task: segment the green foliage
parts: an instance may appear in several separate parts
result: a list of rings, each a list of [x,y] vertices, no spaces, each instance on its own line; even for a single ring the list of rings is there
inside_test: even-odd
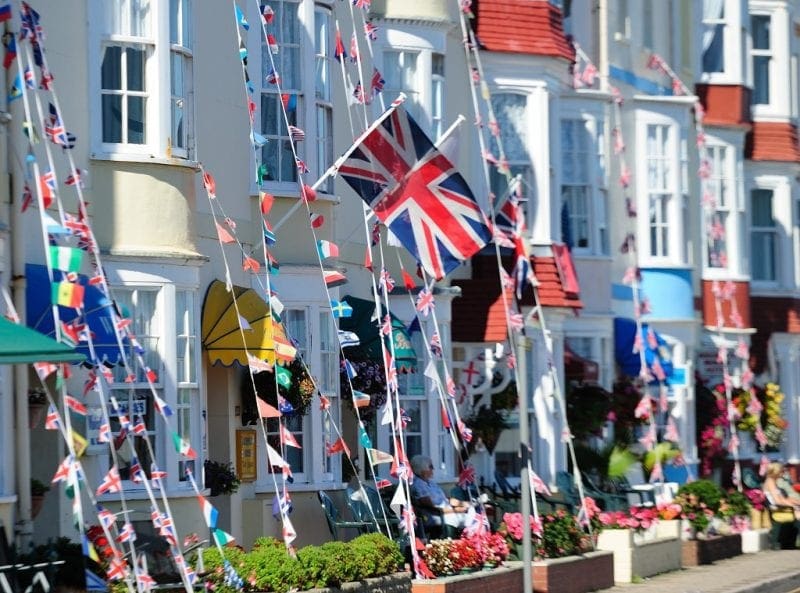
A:
[[[660,442],[650,450],[646,452],[642,460],[643,469],[648,473],[648,478],[657,460],[663,465],[680,455],[681,451],[675,447],[673,443],[669,442]]]
[[[39,480],[34,478],[33,477],[30,481],[31,496],[41,496],[50,490],[50,487]]]
[[[204,466],[205,486],[211,490],[210,495],[214,496],[222,494],[230,494],[234,493],[238,490],[240,483],[239,478],[231,462],[219,462],[208,459],[205,459]]]
[[[228,547],[224,549],[225,556],[244,581],[244,591],[268,591],[276,593],[286,593],[291,590],[302,590],[342,585],[340,584],[393,573],[402,566],[403,556],[395,543],[381,534],[366,534],[348,542],[329,542],[321,546],[308,546],[299,550],[294,558],[288,554],[282,542],[273,538],[263,537],[257,539],[252,550],[248,553],[238,548]],[[233,593],[234,589],[225,583],[223,560],[215,547],[204,551],[203,557],[208,574],[205,580],[210,583],[216,593]]]
[[[726,519],[730,519],[736,517],[748,516],[752,507],[749,498],[743,493],[733,489],[726,493],[720,504],[720,507],[718,512],[719,516]]]
[[[567,416],[571,432],[577,440],[584,440],[589,437],[600,435],[612,408],[611,394],[600,386],[592,384],[573,385],[568,391],[566,399]]]
[[[611,451],[608,461],[608,478],[617,478],[625,476],[630,467],[637,462],[637,456],[628,449],[619,445],[615,445]]]
[[[701,480],[703,479],[684,484],[678,489],[678,495],[692,495],[696,496],[699,502],[705,504],[709,509],[715,513],[719,510],[720,502],[724,495],[722,489],[715,483],[709,480]]]
[[[535,544],[536,558],[556,558],[583,553],[591,549],[591,542],[589,537],[583,530],[574,516],[560,509],[554,513],[542,516],[542,537]]]

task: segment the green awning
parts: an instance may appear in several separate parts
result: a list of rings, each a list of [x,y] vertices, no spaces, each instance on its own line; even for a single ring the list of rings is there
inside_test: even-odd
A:
[[[86,357],[68,346],[25,326],[16,324],[0,316],[0,364],[25,364],[37,362],[81,362]]]
[[[379,322],[374,319],[375,303],[371,301],[347,295],[343,298],[353,309],[352,317],[340,318],[339,329],[347,331],[352,331],[358,335],[361,343],[359,347],[347,350],[353,350],[370,360],[382,363],[382,350],[380,341]],[[397,369],[402,372],[416,372],[417,356],[412,345],[411,339],[402,321],[391,313],[392,327],[392,335]],[[386,341],[387,349],[390,345]]]

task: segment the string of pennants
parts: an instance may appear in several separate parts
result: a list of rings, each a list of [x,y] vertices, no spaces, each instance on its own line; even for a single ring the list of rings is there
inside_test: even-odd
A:
[[[722,331],[726,324],[723,312],[723,304],[727,302],[730,321],[737,330],[745,329],[743,319],[735,299],[735,284],[730,280],[726,282],[713,281],[711,292],[714,298],[716,325],[719,343],[717,361],[722,365],[724,389],[727,407],[728,433],[727,449],[734,459],[732,481],[737,487],[742,488],[742,480],[739,450],[740,441],[737,432],[737,422],[742,415],[733,403],[734,378],[732,374],[728,341]],[[726,227],[717,213],[717,197],[714,193],[711,178],[717,173],[710,157],[707,137],[703,122],[706,110],[698,99],[694,105],[696,144],[699,157],[698,178],[701,190],[701,197],[708,250],[709,266],[724,268],[728,267],[728,258],[724,248],[726,244]],[[767,445],[767,437],[761,424],[761,404],[757,397],[751,397],[747,412],[755,417],[754,437],[762,453],[759,468],[760,475],[765,476],[769,460],[764,453]],[[693,93],[660,55],[652,53],[646,66],[670,78],[673,94],[680,96],[691,96]],[[740,334],[733,354],[739,361],[739,379],[743,390],[752,390],[754,375],[748,364],[750,354],[747,342]]]

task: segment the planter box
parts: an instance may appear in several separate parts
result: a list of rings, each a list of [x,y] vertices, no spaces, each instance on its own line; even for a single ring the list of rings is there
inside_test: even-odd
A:
[[[311,590],[317,593],[408,593],[411,589],[412,577],[410,573],[394,573],[396,574],[373,578],[357,582],[343,583],[340,588],[331,587]]]
[[[512,562],[507,566],[502,566],[489,571],[479,571],[464,575],[458,575],[427,580],[413,580],[410,587],[411,593],[522,593],[523,588],[522,583],[523,574],[521,562]]]
[[[740,533],[742,544],[742,554],[755,553],[770,549],[770,530],[766,528],[760,529],[752,529],[746,530]]]
[[[619,583],[631,583],[635,577],[647,577],[681,568],[681,541],[678,537],[678,532],[677,528],[663,530],[669,534],[663,538],[655,528],[653,538],[649,541],[637,542],[633,530],[627,529],[614,529],[601,531],[598,537],[597,549],[613,552],[614,560],[614,582]]]
[[[742,548],[741,537],[738,533],[733,535],[717,536],[711,536],[707,539],[697,539],[682,542],[682,565],[685,567],[712,563],[719,560],[736,556],[742,553]]]
[[[596,590],[609,588],[614,585],[614,553],[603,551],[594,551],[582,555],[534,562],[532,566],[533,580],[533,592],[538,593],[585,593]]]

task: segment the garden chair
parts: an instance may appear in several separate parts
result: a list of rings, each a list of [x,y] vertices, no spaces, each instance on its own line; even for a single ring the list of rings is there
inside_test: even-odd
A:
[[[339,533],[339,529],[354,529],[360,533],[366,533],[371,527],[374,528],[374,524],[372,521],[354,520],[350,521],[342,519],[340,514],[330,497],[323,491],[318,491],[318,497],[331,533],[335,541],[340,541]]]
[[[626,496],[604,491],[594,486],[584,478],[583,486],[585,495],[594,499],[600,508],[607,511],[616,510],[624,510],[628,508],[628,501]],[[562,471],[556,473],[556,484],[558,489],[563,493],[565,500],[575,508],[579,508],[581,504],[580,496],[573,477],[569,472]]]

